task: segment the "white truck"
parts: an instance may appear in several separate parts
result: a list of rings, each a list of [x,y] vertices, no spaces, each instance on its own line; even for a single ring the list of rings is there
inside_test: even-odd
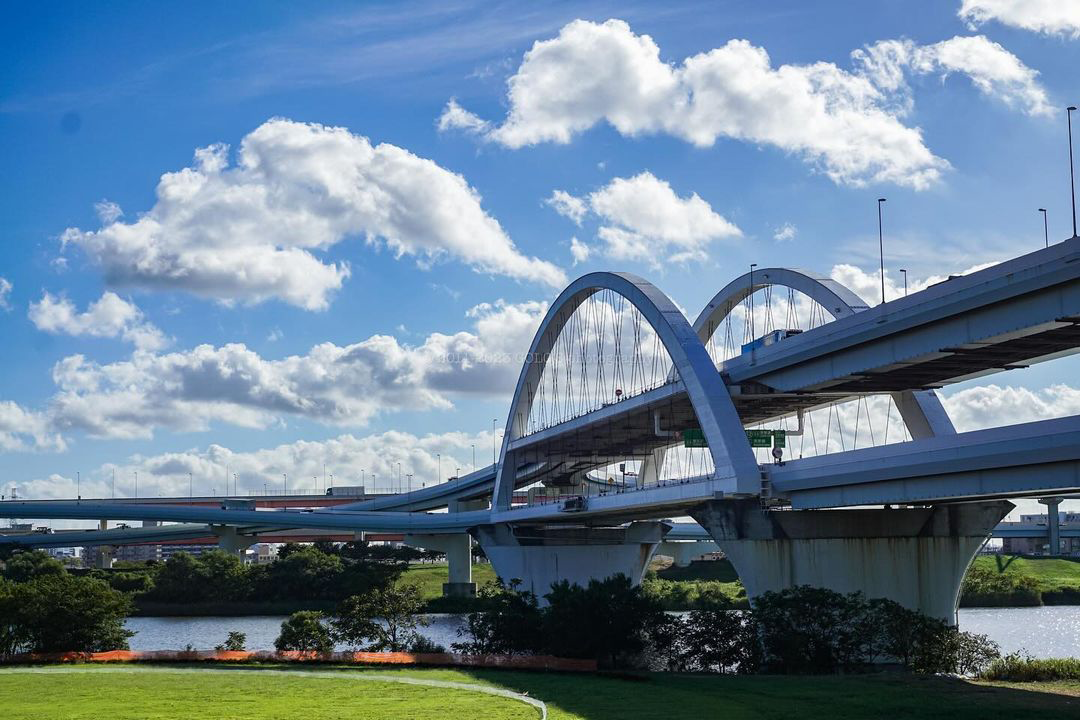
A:
[[[326,489],[326,495],[331,496],[361,496],[365,495],[365,488],[361,485],[356,486],[336,486]]]

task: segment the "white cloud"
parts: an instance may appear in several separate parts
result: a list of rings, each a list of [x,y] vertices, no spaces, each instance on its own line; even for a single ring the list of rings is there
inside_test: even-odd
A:
[[[783,225],[775,229],[773,237],[775,241],[782,242],[787,242],[793,240],[797,234],[797,228],[791,223],[784,223]]]
[[[1080,389],[1061,384],[1054,385],[1038,390],[1031,390],[1027,388],[992,384],[970,388],[947,394],[943,401],[958,431],[962,432],[1080,414]]]
[[[190,490],[197,495],[223,494],[227,472],[231,487],[234,473],[238,492],[248,494],[283,491],[283,473],[288,475],[289,493],[321,491],[325,466],[327,487],[332,473],[334,485],[364,485],[382,492],[397,484],[399,462],[402,486],[407,484],[406,474],[413,474],[413,489],[432,485],[439,477],[444,482],[457,471],[464,475],[473,468],[474,447],[477,468],[492,463],[492,434],[490,430],[476,433],[452,432],[419,436],[407,432],[391,431],[363,436],[344,434],[321,441],[300,441],[244,452],[218,445],[147,456],[135,455],[120,463],[108,463],[82,473],[81,490],[82,498],[107,497],[131,497],[135,495],[134,474],[138,472],[140,496],[186,496]],[[19,496],[36,499],[73,498],[76,494],[76,478],[73,472],[70,477],[55,474],[18,483]]]
[[[463,108],[452,98],[447,104],[439,119],[437,126],[440,131],[455,130],[461,130],[469,133],[482,134],[487,132],[490,128],[490,123]]]
[[[571,238],[570,248],[574,266],[587,262],[591,254],[591,250],[590,246],[579,240],[576,236]]]
[[[363,236],[370,245],[387,245],[395,254],[417,256],[423,265],[449,257],[464,262],[478,271],[559,286],[565,282],[564,273],[552,264],[522,255],[496,220],[483,210],[479,194],[460,176],[392,144],[374,145],[366,138],[340,128],[275,119],[261,125],[242,140],[235,166],[230,166],[227,146],[215,145],[195,151],[195,166],[161,176],[155,206],[131,223],[109,222],[97,231],[67,230],[63,237],[64,245],[77,244],[102,266],[111,285],[162,290],[180,290],[224,301],[260,302],[272,297],[309,310],[324,309],[351,271],[345,262],[326,262],[315,255],[352,236]]]
[[[144,350],[157,350],[165,346],[168,341],[159,329],[147,321],[138,307],[107,290],[100,299],[90,304],[86,312],[80,313],[68,298],[45,292],[41,300],[30,305],[28,315],[30,320],[38,329],[48,333],[105,338],[119,338],[132,343],[138,348]]]
[[[508,83],[509,114],[502,125],[490,127],[483,137],[513,148],[545,142],[568,143],[575,135],[605,121],[625,136],[666,133],[705,148],[723,137],[778,147],[821,169],[837,183],[860,185],[870,182],[891,182],[920,189],[933,184],[950,165],[926,148],[920,130],[901,123],[886,94],[863,76],[824,62],[773,67],[767,52],[745,40],[731,40],[723,46],[685,59],[679,66],[661,61],[659,48],[650,36],[634,34],[626,22],[614,19],[601,24],[576,19],[564,27],[556,38],[535,42]]]
[[[588,212],[588,207],[585,201],[562,190],[554,190],[551,196],[543,202],[554,209],[558,214],[569,219],[579,226]]]
[[[598,237],[605,242],[604,253],[613,259],[643,261],[655,266],[663,259],[672,262],[700,261],[707,257],[706,247],[713,241],[740,237],[742,233],[738,227],[714,211],[708,203],[694,192],[688,197],[679,197],[668,183],[646,171],[629,178],[615,178],[607,185],[581,199],[558,190],[547,200],[558,212],[580,224],[580,220],[590,211],[601,220]],[[575,239],[570,245],[576,263],[587,259],[589,248]]]
[[[48,418],[44,414],[26,410],[13,401],[0,401],[0,450],[7,452],[42,451],[62,451],[66,449],[66,443],[60,435],[50,429]]]
[[[851,53],[853,60],[878,87],[898,95],[894,100],[900,113],[911,108],[910,90],[906,84],[905,72],[921,75],[937,74],[943,78],[952,73],[965,74],[982,94],[1012,107],[1019,107],[1028,115],[1049,115],[1052,111],[1045,89],[1037,81],[1038,72],[1028,67],[1015,56],[1000,45],[982,36],[956,37],[938,43],[920,46],[909,40],[884,40]]]
[[[881,300],[881,271],[868,272],[849,264],[838,264],[833,266],[830,276],[853,291],[871,306],[879,304]],[[892,275],[887,270],[885,280],[885,289],[886,299],[890,301],[904,296],[904,286],[901,274]],[[934,275],[923,278],[908,277],[908,292],[913,293],[948,279],[949,275]],[[997,262],[985,262],[950,274],[954,275],[966,275],[993,266]]]
[[[119,205],[114,202],[106,200],[102,200],[94,204],[95,211],[100,221],[104,224],[112,223],[124,215],[122,210]]]
[[[271,331],[266,338],[268,342],[275,342],[279,340],[284,337],[284,333],[278,327],[274,327]]]
[[[994,20],[1006,25],[1042,34],[1068,36],[1074,39],[1080,38],[1080,4],[1072,0],[963,0],[958,13],[959,17],[967,22],[973,29],[987,22]]]
[[[0,309],[7,311],[11,309],[9,298],[13,287],[12,283],[5,278],[0,277]]]
[[[126,360],[102,365],[73,354],[53,367],[53,378],[58,390],[49,403],[48,413],[53,427],[60,431],[80,431],[95,437],[148,438],[159,427],[181,432],[205,430],[215,422],[258,428],[292,417],[303,417],[326,424],[362,426],[379,413],[401,410],[445,409],[451,407],[454,394],[502,395],[511,392],[526,350],[547,305],[537,302],[514,304],[500,302],[475,306],[469,313],[475,331],[429,335],[420,346],[403,345],[392,336],[376,335],[352,345],[319,344],[304,355],[267,360],[243,344],[202,345],[190,350],[165,354],[138,352]]]

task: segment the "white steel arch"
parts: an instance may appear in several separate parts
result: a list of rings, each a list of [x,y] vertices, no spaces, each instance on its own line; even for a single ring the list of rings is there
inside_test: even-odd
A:
[[[717,478],[728,477],[732,479],[731,492],[756,493],[760,490],[760,471],[744,435],[743,427],[726,388],[704,346],[683,314],[663,292],[644,279],[629,273],[596,272],[583,276],[569,285],[552,304],[534,337],[517,383],[509,412],[493,494],[492,506],[495,511],[509,511],[518,463],[510,447],[513,440],[521,436],[533,403],[526,389],[538,384],[555,341],[573,311],[595,293],[604,290],[611,290],[631,303],[656,333],[672,361],[684,386],[709,446]]]

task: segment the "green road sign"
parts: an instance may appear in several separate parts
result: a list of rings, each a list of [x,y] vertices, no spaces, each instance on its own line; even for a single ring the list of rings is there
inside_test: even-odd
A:
[[[773,446],[777,448],[786,448],[786,431],[782,430],[773,431]]]
[[[703,448],[709,446],[703,432],[700,428],[691,428],[681,432],[685,448]]]
[[[772,446],[773,438],[773,433],[769,430],[746,430],[747,437],[752,448],[767,448]]]

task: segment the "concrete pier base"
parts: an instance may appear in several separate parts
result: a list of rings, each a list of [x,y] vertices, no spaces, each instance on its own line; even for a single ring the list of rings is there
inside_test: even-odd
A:
[[[783,511],[764,511],[756,501],[716,500],[694,510],[691,514],[710,534],[734,565],[751,600],[763,593],[803,585],[822,587],[845,593],[859,591],[871,598],[886,598],[954,624],[959,591],[967,566],[996,525],[1015,506],[1005,501],[947,505],[922,508]]]
[[[443,595],[451,597],[473,597],[476,593],[476,585],[472,580],[472,538],[469,534],[462,533],[458,534],[442,534],[406,535],[404,541],[408,546],[444,552],[447,556],[448,568],[448,582],[443,584]]]
[[[498,575],[505,582],[521,580],[520,589],[533,592],[542,601],[554,583],[564,580],[584,586],[592,579],[601,580],[620,573],[629,577],[634,584],[640,583],[646,567],[670,526],[658,522],[636,522],[625,528],[566,528],[498,525],[481,527],[476,530],[477,539]]]
[[[251,536],[242,534],[238,532],[236,526],[215,525],[211,527],[214,534],[218,539],[218,546],[221,550],[238,555],[242,560],[247,550],[258,541],[257,536]]]
[[[663,541],[655,554],[672,558],[674,565],[678,567],[688,567],[692,561],[700,558],[705,554],[718,552],[719,548],[715,542],[709,541]]]

